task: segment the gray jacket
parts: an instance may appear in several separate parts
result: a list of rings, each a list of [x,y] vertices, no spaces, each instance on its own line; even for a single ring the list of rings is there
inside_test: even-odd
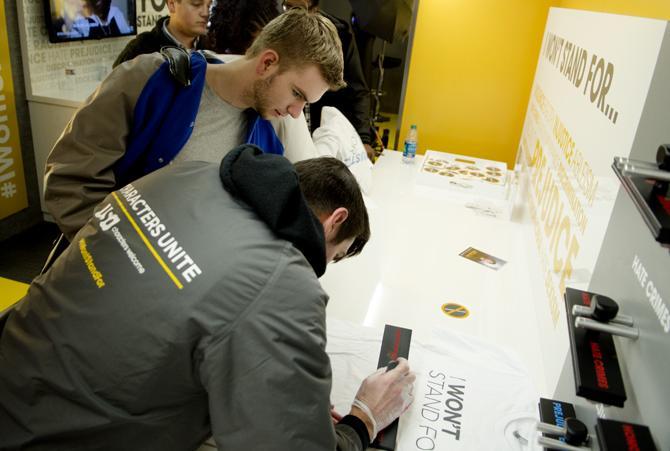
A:
[[[218,165],[194,162],[169,165],[106,197],[51,269],[32,284],[26,297],[0,321],[0,449],[90,449],[193,450],[211,434],[224,450],[304,450],[361,449],[362,441],[350,425],[333,426],[329,412],[331,372],[326,346],[325,315],[327,296],[317,281],[325,263],[312,262],[324,245],[319,239],[318,220],[314,217],[295,218],[308,228],[314,226],[312,249],[301,250],[245,202],[223,190]],[[281,187],[276,186],[268,200],[272,205]],[[255,180],[251,190],[269,188]],[[280,178],[266,183],[283,185]],[[282,163],[284,179],[288,162]]]
[[[114,69],[76,113],[66,127],[47,157],[44,190],[45,207],[69,241],[90,218],[94,207],[118,186],[113,170],[114,165],[125,153],[133,119],[133,113],[139,96],[150,78],[165,60],[159,53],[139,57]]]

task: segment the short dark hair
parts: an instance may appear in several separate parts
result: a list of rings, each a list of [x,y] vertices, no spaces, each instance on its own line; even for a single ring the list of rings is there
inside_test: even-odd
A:
[[[207,36],[207,48],[218,53],[236,54],[243,55],[266,24],[279,15],[282,11],[277,0],[217,0],[211,14],[209,30]]]
[[[355,238],[345,257],[350,257],[361,252],[370,237],[370,229],[368,213],[363,199],[360,187],[354,176],[343,162],[333,157],[322,157],[305,160],[295,163],[295,168],[298,175],[300,186],[306,201],[311,210],[318,216],[331,213],[340,206],[348,209],[348,217],[341,226],[335,240],[338,243],[351,238]]]

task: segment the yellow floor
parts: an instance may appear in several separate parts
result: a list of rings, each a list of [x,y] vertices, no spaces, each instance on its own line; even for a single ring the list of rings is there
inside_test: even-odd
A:
[[[13,304],[25,295],[28,289],[29,285],[0,277],[0,312]]]

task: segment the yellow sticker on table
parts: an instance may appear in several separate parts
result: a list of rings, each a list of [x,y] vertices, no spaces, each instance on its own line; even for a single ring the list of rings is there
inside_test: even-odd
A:
[[[448,316],[452,318],[461,319],[467,318],[470,312],[465,306],[455,303],[446,303],[441,306],[441,310]]]
[[[6,24],[4,0],[0,0],[0,219],[4,218],[21,210],[28,207],[28,203],[23,168],[15,104],[15,97],[12,76]]]

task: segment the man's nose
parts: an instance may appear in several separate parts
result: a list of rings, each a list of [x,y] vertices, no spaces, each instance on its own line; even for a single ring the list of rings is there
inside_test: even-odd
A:
[[[287,110],[290,115],[294,118],[298,118],[304,107],[306,103],[307,102],[300,100],[302,101],[297,101],[290,104]]]

